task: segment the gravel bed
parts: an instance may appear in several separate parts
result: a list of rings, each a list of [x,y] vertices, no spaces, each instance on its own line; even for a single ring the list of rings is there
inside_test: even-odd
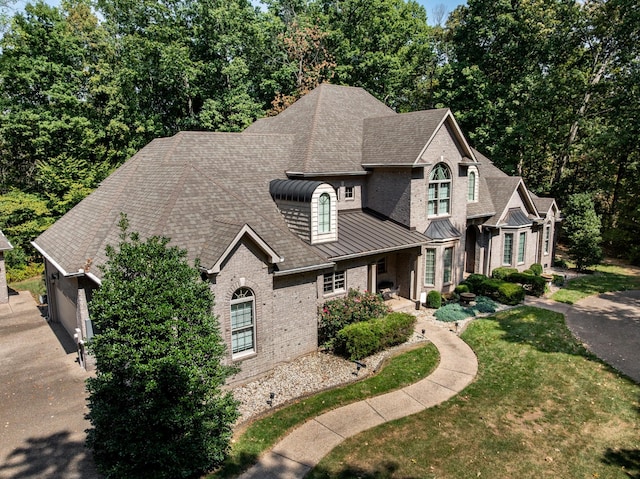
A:
[[[358,370],[356,363],[324,352],[317,352],[306,355],[288,363],[279,365],[266,375],[254,381],[239,386],[233,387],[232,392],[234,396],[240,403],[239,409],[241,416],[238,423],[242,423],[259,416],[274,407],[280,406],[298,398],[310,395],[317,392],[363,379],[375,373],[386,358],[391,356],[404,345],[400,345],[381,352],[364,359],[359,362],[367,366]],[[427,340],[420,334],[416,333],[404,344],[408,344]],[[270,393],[275,393],[270,405]]]

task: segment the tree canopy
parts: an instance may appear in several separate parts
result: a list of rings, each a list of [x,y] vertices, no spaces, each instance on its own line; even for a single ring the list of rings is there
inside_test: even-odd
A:
[[[452,12],[445,25],[429,26],[424,8],[413,0],[266,0],[258,7],[249,0],[97,0],[66,0],[57,8],[38,1],[7,19],[0,41],[0,197],[16,190],[36,197],[45,203],[49,222],[58,218],[93,189],[106,175],[154,138],[186,130],[239,131],[261,116],[278,112],[323,81],[362,87],[399,112],[436,107],[450,107],[473,145],[508,172],[520,175],[537,194],[556,196],[562,208],[572,193],[591,192],[603,226],[603,237],[613,252],[629,253],[628,242],[637,236],[640,213],[637,208],[640,98],[639,94],[640,14],[633,0],[470,0]],[[0,228],[11,229],[20,226],[0,219]]]
[[[233,369],[222,364],[225,353],[216,318],[212,315],[213,297],[207,284],[200,280],[199,272],[186,262],[186,251],[168,245],[170,239],[154,237],[141,241],[136,233],[127,232],[126,217],[121,222],[122,231],[119,246],[107,248],[108,262],[104,265],[102,287],[94,292],[90,304],[96,335],[88,345],[96,361],[97,376],[88,379],[90,429],[86,438],[99,470],[108,478],[195,478],[221,464],[226,455],[232,433],[231,426],[238,416],[235,401],[228,391],[222,392],[221,387]]]

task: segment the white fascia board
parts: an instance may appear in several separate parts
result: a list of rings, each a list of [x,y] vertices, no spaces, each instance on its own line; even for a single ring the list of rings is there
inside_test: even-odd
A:
[[[435,136],[446,121],[450,121],[458,140],[468,155],[473,161],[477,163],[477,159],[476,159],[472,149],[467,141],[450,109],[447,109],[447,111],[443,116],[437,127],[436,127],[420,152],[414,163],[417,164],[421,159]]]
[[[69,273],[62,267],[36,243],[32,240],[31,244],[38,252],[58,270],[62,275],[66,277],[70,276],[76,273]]]
[[[249,236],[269,257],[269,261],[273,264],[284,262],[284,258],[277,254],[278,253],[266,243],[248,224],[244,224],[242,227],[213,266],[212,268],[207,270],[207,274],[216,274],[220,272],[222,264],[245,234]]]

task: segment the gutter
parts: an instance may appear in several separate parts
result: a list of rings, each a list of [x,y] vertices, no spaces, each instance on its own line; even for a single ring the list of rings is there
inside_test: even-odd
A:
[[[295,268],[287,270],[279,271],[274,271],[273,276],[282,276],[312,271],[329,268],[335,267],[335,262],[328,263],[303,267]]]
[[[81,268],[76,272],[68,272],[57,262],[48,254],[40,247],[32,240],[31,245],[50,263],[65,277],[70,278],[86,276],[97,284],[101,286],[101,280],[96,276],[92,273],[85,272],[85,270]]]
[[[349,255],[334,257],[330,258],[335,261],[340,261],[363,257],[372,255],[377,254],[403,250],[421,246],[429,244],[429,241],[423,242],[407,245],[400,247],[396,247],[398,246],[369,251],[365,252],[355,253]]]

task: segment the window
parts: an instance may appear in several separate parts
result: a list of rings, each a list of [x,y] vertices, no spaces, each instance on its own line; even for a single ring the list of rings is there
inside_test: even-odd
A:
[[[452,279],[453,250],[452,246],[447,248],[445,248],[443,256],[443,284],[451,283]]]
[[[318,233],[330,233],[330,222],[331,218],[330,212],[331,202],[330,197],[328,193],[324,193],[320,195],[318,205]]]
[[[254,309],[254,296],[252,291],[248,288],[240,288],[234,292],[231,301],[231,323],[232,345],[232,354],[237,355],[242,353],[246,354],[255,351],[255,332]]]
[[[354,199],[354,188],[351,186],[346,186],[345,189],[345,199],[349,200],[350,199]]]
[[[474,171],[470,171],[468,175],[468,201],[472,202],[477,200],[476,199],[476,174]]]
[[[545,228],[544,245],[544,254],[549,254],[550,241],[550,237],[551,229],[549,225],[548,224]]]
[[[332,273],[328,273],[324,274],[323,281],[323,290],[324,294],[343,291],[345,290],[346,281],[345,280],[345,271],[336,271]]]
[[[436,249],[427,249],[425,256],[425,285],[435,285],[435,263]]]
[[[509,233],[504,235],[503,259],[503,264],[508,265],[512,265],[513,243],[513,233]]]
[[[377,261],[377,274],[383,274],[387,272],[387,266],[386,257],[383,257]]]
[[[521,264],[525,262],[525,258],[526,236],[526,232],[522,232],[519,234],[518,253],[518,263]]]
[[[448,215],[450,211],[451,183],[451,174],[448,167],[441,163],[436,165],[430,175],[428,189],[428,216],[433,216]]]

